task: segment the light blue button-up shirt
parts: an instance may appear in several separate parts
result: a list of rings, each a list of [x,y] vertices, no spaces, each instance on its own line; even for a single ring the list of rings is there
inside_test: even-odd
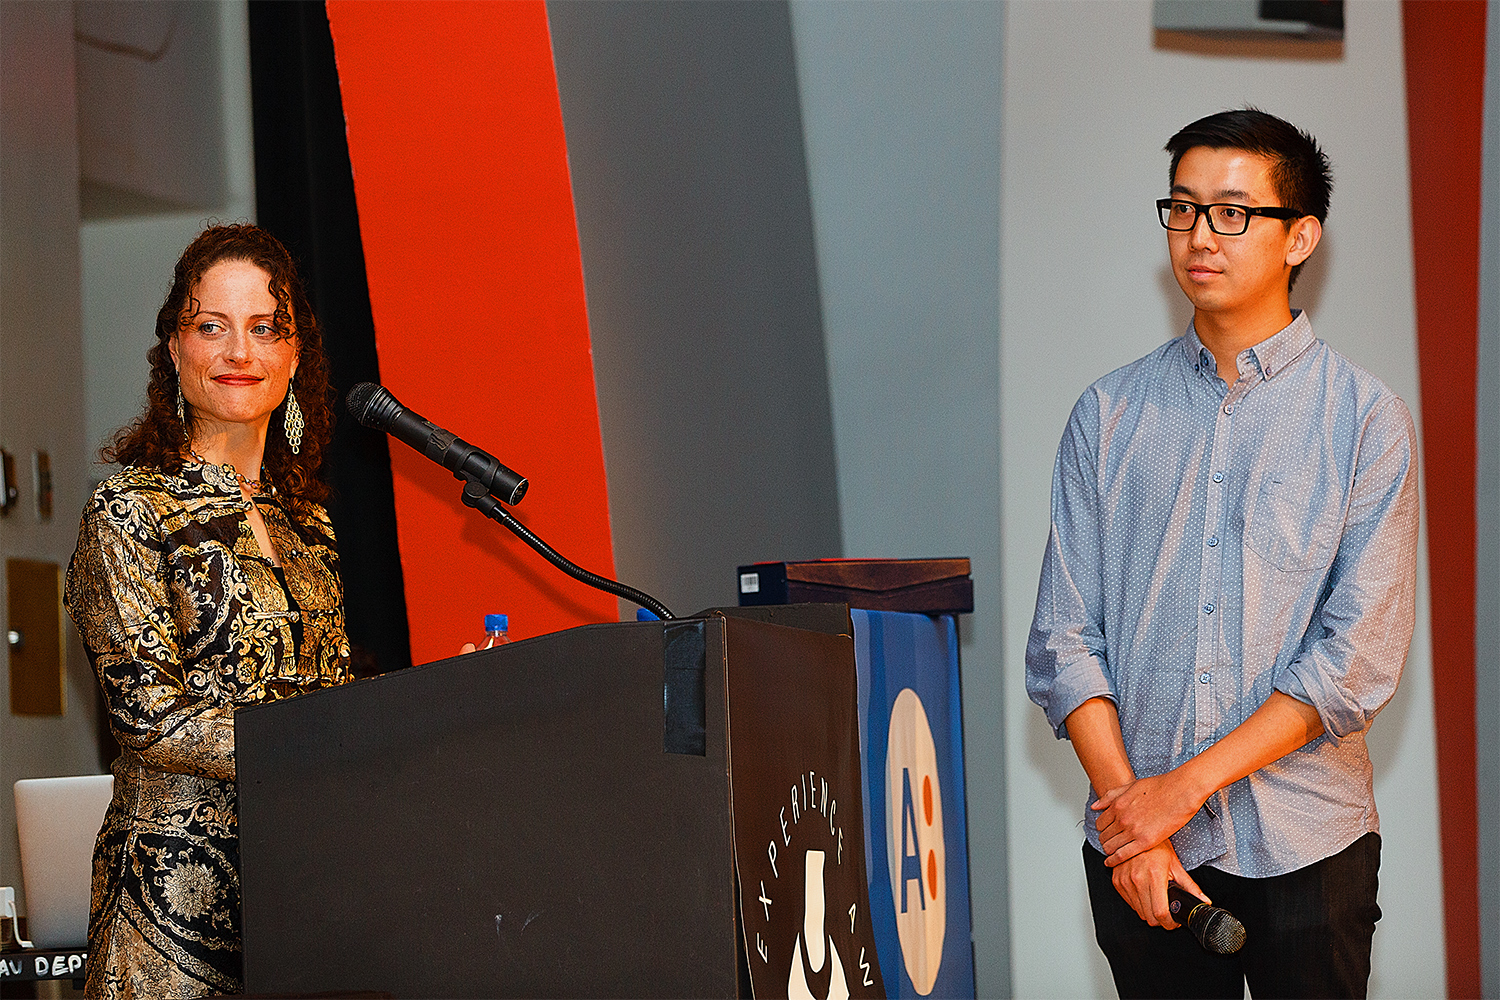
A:
[[[1028,690],[1062,739],[1067,715],[1089,698],[1103,696],[1116,702],[1127,753],[1137,776],[1157,775],[1177,767],[1240,725],[1277,689],[1316,708],[1327,732],[1302,748],[1217,792],[1172,840],[1185,868],[1207,863],[1232,873],[1260,878],[1292,871],[1336,853],[1379,825],[1364,734],[1397,685],[1413,631],[1418,502],[1413,425],[1407,406],[1378,380],[1316,339],[1304,313],[1284,329],[1238,356],[1234,382],[1228,385],[1194,330],[1093,384],[1075,405],[1059,448],[1052,483],[1052,521],[1026,657]],[[1088,840],[1100,847],[1093,810],[1084,810]]]

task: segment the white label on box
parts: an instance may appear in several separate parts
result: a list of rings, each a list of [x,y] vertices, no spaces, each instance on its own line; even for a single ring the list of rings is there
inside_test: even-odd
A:
[[[758,573],[744,573],[740,575],[740,593],[744,594],[759,593],[759,577]]]

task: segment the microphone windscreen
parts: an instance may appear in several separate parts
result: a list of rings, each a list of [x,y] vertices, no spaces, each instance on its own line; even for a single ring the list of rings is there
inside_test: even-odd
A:
[[[381,387],[375,383],[367,382],[361,382],[352,387],[346,395],[346,406],[350,413],[363,424],[370,425],[366,418],[371,400]]]
[[[1236,953],[1243,947],[1247,936],[1246,931],[1242,923],[1227,911],[1216,907],[1205,907],[1206,913],[1199,926],[1192,928],[1204,948],[1213,953],[1224,955]]]
[[[1213,953],[1226,955],[1235,953],[1243,947],[1248,934],[1242,923],[1226,910],[1203,902],[1173,882],[1168,882],[1167,888],[1171,912],[1179,923],[1184,924],[1205,949]]]

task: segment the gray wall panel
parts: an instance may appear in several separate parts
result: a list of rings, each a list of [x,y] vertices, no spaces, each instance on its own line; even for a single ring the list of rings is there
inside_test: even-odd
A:
[[[837,556],[841,544],[827,375],[789,12],[785,3],[553,2],[548,7],[580,234],[618,576],[683,612],[736,601],[734,566],[756,560]]]
[[[972,560],[976,608],[961,624],[971,902],[978,995],[992,997],[1011,994],[1000,578],[999,354],[1001,62],[1004,8],[991,2],[857,4],[830,0],[794,0],[792,7],[828,351],[845,550],[849,556],[968,556]]]
[[[1483,996],[1500,998],[1500,663],[1495,654],[1500,648],[1500,3],[1491,2],[1488,8],[1482,195],[1477,451],[1476,708],[1480,919]]]

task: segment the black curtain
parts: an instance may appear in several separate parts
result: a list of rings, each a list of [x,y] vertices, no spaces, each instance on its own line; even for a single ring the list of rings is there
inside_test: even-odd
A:
[[[331,33],[324,2],[261,0],[248,4],[258,223],[281,239],[298,262],[313,308],[323,328],[338,418],[325,475],[334,493],[328,509],[337,535],[345,593],[348,633],[358,675],[386,672],[412,665],[387,436],[359,425],[343,408],[344,395],[354,383],[380,380],[363,252]]]

